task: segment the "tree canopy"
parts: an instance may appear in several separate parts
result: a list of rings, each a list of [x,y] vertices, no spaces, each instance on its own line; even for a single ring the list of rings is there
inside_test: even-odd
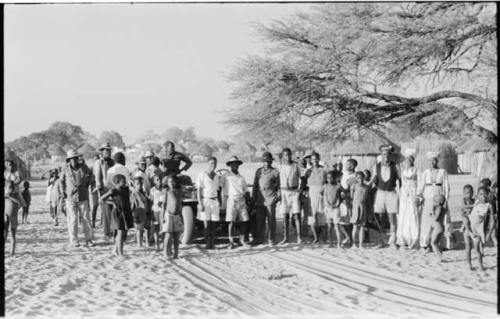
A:
[[[121,148],[125,147],[125,144],[122,137],[118,132],[114,131],[103,131],[100,136],[99,140],[99,144],[108,143],[112,146],[117,146],[115,147]]]
[[[444,135],[474,132],[497,142],[496,118],[497,114],[496,69],[496,7],[492,3],[336,3],[315,5],[309,12],[300,12],[288,18],[265,25],[256,25],[256,32],[269,46],[266,55],[242,58],[232,70],[228,80],[236,84],[231,96],[235,105],[226,110],[226,124],[237,126],[244,132],[254,132],[264,138],[270,132],[287,132],[294,135],[302,134],[303,138],[318,141],[336,139],[340,141],[359,131],[383,132],[389,124],[414,126],[423,133],[433,131]],[[443,123],[443,119],[455,120],[455,126]]]

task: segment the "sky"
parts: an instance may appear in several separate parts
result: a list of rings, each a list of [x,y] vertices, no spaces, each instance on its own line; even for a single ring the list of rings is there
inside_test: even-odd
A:
[[[55,121],[68,121],[97,136],[104,130],[114,130],[128,138],[137,138],[149,129],[162,133],[167,127],[176,126],[183,128],[193,126],[197,135],[219,139],[229,139],[236,131],[220,123],[224,118],[220,111],[230,105],[231,84],[226,81],[226,76],[238,59],[249,54],[264,54],[264,45],[254,33],[251,24],[255,22],[266,23],[286,16],[298,10],[307,10],[311,4],[135,4],[68,4],[6,5],[4,13],[4,139],[8,141],[48,128]]]

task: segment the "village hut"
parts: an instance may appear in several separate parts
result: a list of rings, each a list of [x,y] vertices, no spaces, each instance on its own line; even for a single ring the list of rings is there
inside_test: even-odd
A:
[[[473,138],[462,145],[458,148],[461,155],[461,161],[464,166],[469,169],[468,172],[470,172],[473,178],[482,178],[486,177],[491,178],[494,174],[496,177],[497,153],[497,147],[486,140],[481,138]]]
[[[412,141],[402,143],[402,150],[409,149],[414,149],[416,153],[415,156],[415,166],[422,171],[429,167],[428,160],[426,156],[428,152],[439,152],[439,166],[445,169],[450,174],[458,174],[458,157],[454,146],[450,141],[431,135],[428,136],[421,136],[416,138]]]
[[[13,150],[8,147],[4,147],[4,159],[7,160],[12,160],[19,173],[21,179],[25,180],[30,178],[30,171],[28,166]]]
[[[342,163],[344,168],[348,159],[354,159],[358,162],[357,170],[366,170],[364,169],[372,170],[377,162],[377,159],[380,154],[380,150],[379,147],[383,145],[389,144],[393,146],[395,150],[393,157],[393,159],[399,162],[400,154],[400,147],[392,141],[385,139],[374,134],[366,135],[357,139],[350,139],[337,146],[334,146],[329,155],[333,163],[328,164]]]
[[[90,144],[86,143],[78,149],[78,152],[83,155],[84,159],[93,159],[93,158],[97,153],[96,149],[91,146]]]
[[[65,159],[66,153],[64,149],[61,146],[57,145],[52,145],[48,150],[51,157],[51,162],[54,163],[59,162],[63,162]]]
[[[208,144],[204,143],[196,147],[191,154],[191,158],[193,162],[206,162],[210,156],[211,156],[214,151]]]

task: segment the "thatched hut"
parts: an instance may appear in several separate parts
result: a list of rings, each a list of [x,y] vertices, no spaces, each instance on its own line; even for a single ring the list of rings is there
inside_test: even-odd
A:
[[[458,157],[454,146],[450,141],[441,139],[434,136],[423,136],[417,138],[410,142],[401,143],[403,151],[409,148],[416,150],[415,161],[415,166],[422,171],[428,167],[428,160],[426,157],[427,152],[439,152],[440,155],[439,160],[439,167],[446,169],[449,174],[457,174],[458,170]]]
[[[78,152],[83,155],[84,158],[87,159],[93,159],[93,158],[97,153],[96,149],[89,144],[87,143],[86,143],[78,149]]]
[[[211,156],[214,151],[208,144],[204,143],[195,148],[191,154],[191,157],[194,162],[206,162],[210,156]]]
[[[48,150],[51,157],[51,162],[53,163],[57,162],[61,162],[65,160],[66,153],[64,149],[61,146],[57,145],[52,145]]]
[[[394,159],[398,161],[400,152],[400,148],[397,144],[373,134],[370,134],[355,140],[349,140],[337,146],[334,146],[329,155],[333,163],[341,163],[345,168],[346,161],[351,158],[356,160],[358,164],[357,170],[363,170],[367,169],[372,170],[377,162],[377,158],[380,154],[380,150],[379,147],[386,144],[392,145],[395,149]]]
[[[496,169],[497,161],[497,149],[496,145],[489,143],[487,140],[479,138],[474,138],[459,147],[459,151],[461,154],[461,164],[468,168],[473,178],[491,177],[497,173]],[[463,169],[461,165],[462,171]]]
[[[30,172],[29,168],[23,160],[13,151],[9,148],[8,147],[4,147],[4,159],[7,160],[12,160],[19,173],[21,179],[25,180],[30,178]]]

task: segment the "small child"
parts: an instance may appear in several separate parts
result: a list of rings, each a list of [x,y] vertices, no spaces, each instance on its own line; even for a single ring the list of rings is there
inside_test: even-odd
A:
[[[442,255],[441,250],[439,246],[439,242],[441,237],[444,232],[444,220],[447,213],[447,209],[443,207],[447,199],[442,195],[435,195],[433,199],[433,211],[431,215],[434,221],[431,227],[432,228],[431,239],[431,245],[434,252],[440,261],[442,261]]]
[[[143,186],[143,177],[140,175],[136,175],[133,180],[134,186],[132,190],[130,199],[133,218],[134,220],[134,226],[136,230],[136,243],[140,248],[142,245],[144,234],[144,230],[149,228],[149,217],[150,203],[148,197],[145,192],[145,188]],[[146,244],[149,248],[149,239],[146,235]]]
[[[164,186],[161,179],[160,175],[154,175],[153,180],[154,187],[151,188],[150,193],[150,201],[152,204],[151,226],[150,229],[153,233],[155,246],[157,251],[160,251],[160,240],[159,236],[160,226],[162,223],[162,214],[163,200],[165,196],[163,189]],[[165,183],[167,178],[164,178]]]
[[[464,233],[467,228],[468,223],[469,225],[469,221],[468,217],[470,214],[474,205],[475,200],[473,196],[474,190],[473,192],[473,188],[470,184],[466,184],[463,188],[463,198],[461,207],[462,217],[462,225],[460,230]]]
[[[362,244],[364,240],[365,231],[368,219],[369,205],[369,197],[370,189],[365,183],[365,175],[362,171],[358,171],[355,176],[356,178],[356,183],[352,185],[350,190],[351,194],[352,202],[352,212],[351,216],[350,221],[354,226],[352,232],[353,243],[353,247],[355,247],[355,241],[356,235],[359,228],[359,244],[358,248],[363,248]]]
[[[471,270],[473,270],[470,260],[470,244],[468,243],[469,239],[472,239],[474,247],[478,255],[478,259],[481,270],[485,270],[482,260],[483,254],[483,248],[486,238],[485,234],[491,230],[494,224],[493,219],[493,208],[491,203],[487,202],[487,191],[484,187],[480,187],[478,190],[477,200],[468,218],[469,222],[465,225],[466,253],[467,261]],[[489,220],[489,224],[485,225],[487,220]]]
[[[492,228],[487,236],[487,240],[490,237],[493,242],[495,247],[497,247],[497,237],[498,219],[498,215],[497,217],[498,211],[497,190],[497,184],[498,183],[494,182],[491,187],[491,189],[489,198],[489,202],[492,206],[493,210],[492,216],[493,218],[493,228]]]
[[[338,171],[329,171],[327,174],[327,183],[322,186],[322,191],[324,207],[328,230],[327,231],[329,243],[329,247],[333,247],[333,228],[335,228],[337,239],[337,247],[340,248],[341,246],[341,228],[347,237],[347,234],[343,226],[339,224],[340,216],[340,212],[339,208],[341,193],[341,188],[338,184],[338,175],[340,175]]]
[[[22,223],[28,223],[28,219],[29,208],[31,201],[31,195],[29,190],[30,186],[30,183],[27,181],[26,180],[23,184],[24,189],[22,192],[22,196],[26,204],[27,205],[23,207],[22,216]]]
[[[174,250],[173,255],[173,259],[178,259],[179,243],[179,239],[180,233],[183,229],[183,225],[181,216],[182,212],[182,194],[179,183],[175,175],[171,175],[167,177],[167,191],[164,198],[163,205],[163,219],[162,230],[165,234],[164,249],[164,254],[168,259],[172,254],[172,243]]]
[[[123,249],[124,243],[127,237],[127,231],[134,226],[130,202],[130,192],[127,186],[127,181],[125,176],[121,174],[115,174],[112,178],[114,188],[110,190],[100,197],[100,201],[105,201],[107,204],[112,205],[112,210],[110,216],[110,226],[111,230],[116,231],[116,235],[115,246],[112,251],[113,254],[123,257]]]
[[[4,242],[5,244],[8,235],[8,231],[10,227],[12,239],[11,246],[11,256],[15,256],[16,238],[16,232],[18,224],[18,220],[17,213],[19,209],[20,205],[19,194],[15,190],[15,183],[12,181],[6,181],[5,185],[4,196]]]

